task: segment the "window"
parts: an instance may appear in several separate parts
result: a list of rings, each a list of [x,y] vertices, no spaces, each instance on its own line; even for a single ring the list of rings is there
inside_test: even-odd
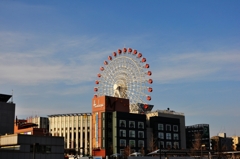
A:
[[[138,147],[142,148],[143,146],[144,148],[144,140],[138,140]]]
[[[124,139],[120,139],[120,145],[121,147],[125,147],[126,145],[126,140]]]
[[[173,144],[174,149],[179,149],[179,142],[174,142],[174,146]]]
[[[129,137],[135,137],[135,131],[131,130],[129,132]]]
[[[144,138],[144,131],[138,131],[138,138]]]
[[[120,153],[123,157],[124,155],[124,151],[125,153],[124,149],[120,149]]]
[[[120,127],[126,127],[126,121],[124,120],[120,120]]]
[[[179,140],[179,135],[175,133],[173,134],[174,136],[174,140]]]
[[[129,121],[129,128],[135,128],[135,122],[133,121]]]
[[[136,152],[135,149],[130,149],[130,153],[132,153]]]
[[[129,140],[129,143],[130,147],[135,147],[135,140]]]
[[[169,131],[171,131],[171,125],[167,124],[166,126],[166,130]]]
[[[173,125],[173,130],[174,132],[178,132],[178,125]]]
[[[163,139],[164,139],[164,133],[160,132],[158,134],[158,138]]]
[[[138,122],[138,128],[140,129],[144,129],[144,123],[142,122]]]
[[[120,137],[126,137],[126,130],[124,130],[120,129]]]
[[[162,144],[160,145],[162,149],[163,147],[164,149],[164,141],[159,142]]]
[[[164,130],[163,124],[158,124],[158,130]]]
[[[166,146],[168,149],[172,148],[172,143],[170,142],[166,142]]]
[[[166,139],[171,140],[171,133],[166,133]]]
[[[161,146],[161,148],[164,148],[164,141],[159,141],[157,142],[158,146],[157,144],[158,148]]]

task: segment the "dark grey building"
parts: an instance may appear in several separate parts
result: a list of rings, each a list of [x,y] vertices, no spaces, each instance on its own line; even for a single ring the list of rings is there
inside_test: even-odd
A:
[[[46,136],[27,135],[23,134],[13,134],[9,135],[6,135],[0,136],[0,158],[3,159],[33,159],[63,159],[64,157],[64,137]]]
[[[209,124],[195,124],[197,125],[186,126],[186,145],[188,149],[189,149],[193,148],[193,144],[198,140],[197,138],[201,139],[200,140],[200,142],[198,146],[200,146],[200,147],[197,148],[201,150],[201,145],[204,145],[205,149],[209,150],[210,148],[210,137]]]
[[[186,147],[185,125],[185,117],[183,113],[176,112],[172,110],[168,109],[166,110],[159,110],[152,112],[150,112],[146,114],[147,118],[147,127],[149,127],[148,134],[148,142],[150,141],[151,143],[151,135],[153,139],[155,144],[153,145],[160,149],[160,144],[162,149],[185,149]],[[148,145],[151,146],[151,145],[152,144]]]
[[[131,152],[130,153],[136,152],[140,152],[145,153],[147,145],[146,123],[146,115],[144,114],[136,114],[124,112],[120,112],[114,111],[116,112],[104,112],[103,115],[103,123],[102,134],[104,134],[102,140],[102,144],[103,142],[102,148],[106,149],[108,154],[112,155],[110,154],[117,153],[124,154],[124,149],[128,146]]]
[[[0,135],[11,134],[15,133],[14,132],[14,126],[15,110],[15,105],[12,101],[8,101],[11,99],[12,95],[0,94]]]

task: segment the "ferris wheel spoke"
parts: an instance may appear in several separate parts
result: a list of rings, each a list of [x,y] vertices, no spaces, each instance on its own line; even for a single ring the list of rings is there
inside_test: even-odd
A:
[[[147,94],[153,90],[147,86],[148,83],[152,84],[152,81],[149,82],[148,75],[152,73],[147,71],[150,65],[145,66],[144,62],[146,62],[146,58],[142,58],[142,54],[137,52],[138,51],[133,50],[129,52],[130,49],[124,49],[128,51],[126,52],[121,51],[121,55],[117,52],[108,57],[108,61],[104,61],[104,67],[99,68],[101,71],[100,76],[100,80],[96,82],[97,86],[96,93],[99,96],[104,95],[120,97],[129,99],[131,107],[130,109],[133,110],[139,109],[136,103],[147,103],[146,100]],[[152,98],[147,98],[150,99]]]

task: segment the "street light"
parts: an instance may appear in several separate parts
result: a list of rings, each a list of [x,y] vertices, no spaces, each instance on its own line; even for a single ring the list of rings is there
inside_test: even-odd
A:
[[[206,146],[205,145],[204,143],[202,146],[201,144],[201,159],[202,159],[202,148]]]

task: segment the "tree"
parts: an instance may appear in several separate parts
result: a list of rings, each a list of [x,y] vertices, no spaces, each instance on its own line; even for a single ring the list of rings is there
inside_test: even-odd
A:
[[[142,156],[145,156],[145,152],[144,147],[141,147],[140,151]]]
[[[201,150],[202,142],[202,135],[198,132],[199,133],[195,133],[194,136],[194,142],[192,144],[192,149],[195,150]]]
[[[192,144],[191,153],[190,155],[193,156],[199,156],[200,155],[199,151],[201,150],[202,146],[202,136],[199,132],[194,134],[194,139]]]
[[[130,156],[131,150],[131,149],[129,145],[127,145],[124,149],[124,158],[128,158],[129,154]]]
[[[154,137],[153,133],[152,133],[149,140],[148,145],[150,153],[151,152],[158,149],[157,144],[157,138]]]

